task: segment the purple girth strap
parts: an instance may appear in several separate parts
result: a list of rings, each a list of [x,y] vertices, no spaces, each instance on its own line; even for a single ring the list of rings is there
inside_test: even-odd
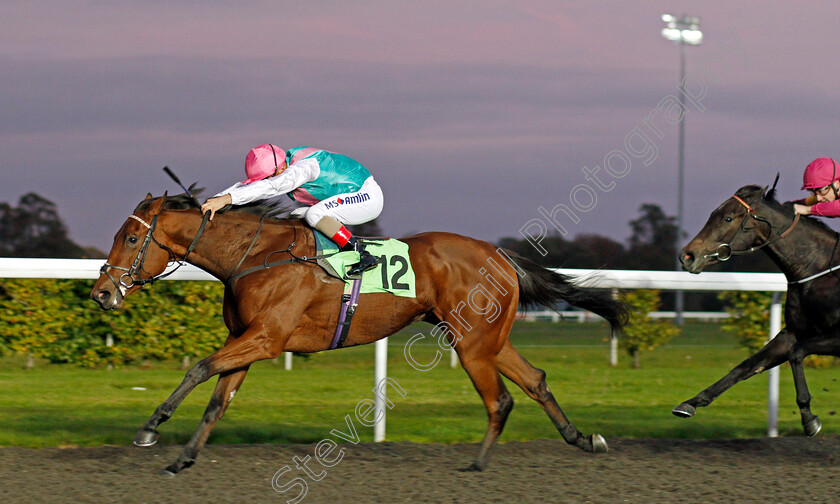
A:
[[[353,279],[349,294],[346,287],[345,292],[342,296],[342,304],[339,319],[334,337],[329,349],[334,349],[342,347],[349,333],[351,321],[357,307],[362,281],[363,273],[359,278]]]

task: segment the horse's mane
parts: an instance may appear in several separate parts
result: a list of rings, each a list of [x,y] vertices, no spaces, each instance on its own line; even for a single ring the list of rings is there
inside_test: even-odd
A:
[[[279,214],[287,213],[289,209],[285,205],[262,202],[255,202],[242,205],[229,205],[216,212],[219,214],[230,212],[243,213],[252,215],[261,216],[275,217]],[[204,192],[204,188],[196,188],[194,183],[189,189],[193,196],[186,193],[179,194],[171,196],[166,195],[162,208],[162,210],[180,210],[195,209],[200,210],[200,205],[197,198]],[[140,202],[135,209],[135,213],[144,210],[159,198],[148,198]]]
[[[794,205],[796,201],[789,201],[782,203],[778,202],[775,198],[776,188],[771,189],[764,194],[766,187],[755,185],[750,185],[742,187],[734,194],[746,201],[757,201],[756,196],[767,206],[776,210],[780,211],[791,218],[795,217]],[[828,233],[835,234],[837,233],[819,218],[804,215],[800,217],[800,222],[804,222]]]

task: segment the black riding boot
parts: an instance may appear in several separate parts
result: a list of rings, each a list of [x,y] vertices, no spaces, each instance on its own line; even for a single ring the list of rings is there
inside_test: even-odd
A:
[[[347,244],[341,248],[341,251],[357,251],[360,255],[360,262],[355,265],[345,274],[350,277],[358,277],[362,272],[372,268],[378,264],[379,260],[371,255],[368,251],[365,250],[365,246],[354,237],[351,237]]]

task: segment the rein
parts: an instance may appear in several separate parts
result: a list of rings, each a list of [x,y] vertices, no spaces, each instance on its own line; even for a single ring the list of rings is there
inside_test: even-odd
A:
[[[152,241],[162,249],[170,253],[170,258],[175,256],[172,250],[159,242],[154,236],[159,214],[154,215],[150,223],[133,214],[128,217],[135,220],[145,227],[147,231],[140,249],[132,265],[128,268],[111,264],[106,261],[100,269],[100,274],[105,274],[114,284],[123,297],[129,288],[153,283],[169,276],[179,269],[183,265],[203,234],[209,219],[210,213],[206,212],[203,217],[200,227],[183,257],[174,261],[179,265],[171,271],[147,278],[141,278],[137,276],[143,269],[148,250]],[[266,255],[263,264],[237,272],[248,256],[259,238],[266,216],[261,217],[261,221],[256,233],[242,257],[230,273],[226,281],[230,285],[237,279],[255,272],[287,264],[305,262],[312,263],[319,259],[331,257],[335,253],[310,256],[297,256],[291,251],[296,244],[297,227],[293,226],[294,235],[291,243],[285,249],[273,251]],[[292,258],[271,262],[267,261],[273,254],[288,253]],[[117,278],[111,275],[110,269],[124,272]]]
[[[150,224],[138,216],[133,214],[129,216],[143,225],[147,230],[143,243],[131,267],[127,268],[110,264],[106,261],[100,269],[100,274],[105,274],[114,284],[123,297],[128,289],[136,285],[142,286],[167,277],[179,269],[185,263],[187,258],[194,249],[204,231],[209,220],[210,213],[206,212],[203,217],[202,222],[196,235],[192,241],[183,257],[179,260],[175,260],[179,265],[169,272],[147,278],[140,278],[136,276],[143,268],[150,243],[154,241],[157,246],[169,253],[170,258],[175,255],[172,250],[162,244],[154,238],[154,231],[157,225],[159,214],[153,216]],[[116,279],[110,274],[109,269],[113,269],[125,272]]]
[[[297,227],[293,225],[293,240],[286,249],[273,251],[267,254],[263,260],[263,264],[246,269],[241,271],[237,271],[247,257],[257,240],[262,228],[263,220],[261,219],[260,226],[245,253],[231,273],[226,281],[227,285],[232,285],[234,281],[246,275],[274,267],[288,264],[305,262],[312,263],[317,260],[333,256],[335,253],[310,256],[296,256],[291,250],[296,244]],[[288,253],[292,258],[271,262],[267,261],[273,254]]]
[[[759,245],[742,250],[733,250],[729,243],[722,243],[716,247],[715,252],[703,257],[710,258],[716,258],[722,262],[726,261],[734,255],[740,255],[754,252],[779,240],[785,238],[791,233],[798,223],[800,218],[800,214],[796,214],[790,226],[776,238],[771,239],[773,232],[773,225],[766,219],[757,215],[754,208],[737,195],[731,196],[747,209],[747,214],[744,218],[738,231],[743,231],[747,230],[746,225],[747,221],[751,218],[757,222],[765,223],[771,230],[765,242]],[[726,256],[721,253],[722,249],[728,249],[729,253]]]

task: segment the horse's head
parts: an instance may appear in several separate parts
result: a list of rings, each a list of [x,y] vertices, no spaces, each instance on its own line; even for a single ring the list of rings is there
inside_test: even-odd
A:
[[[150,193],[138,206],[121,227],[117,233],[106,263],[102,266],[100,275],[91,292],[91,297],[104,310],[112,310],[121,308],[125,297],[153,280],[164,271],[171,258],[170,250],[162,247],[155,234],[158,218],[164,207],[167,197],[153,198]]]
[[[702,230],[679,252],[679,259],[684,269],[692,273],[699,273],[709,265],[728,260],[734,252],[742,252],[767,243],[772,227],[766,219],[756,215],[756,211],[763,203],[767,187],[753,186],[744,186],[714,210]]]

